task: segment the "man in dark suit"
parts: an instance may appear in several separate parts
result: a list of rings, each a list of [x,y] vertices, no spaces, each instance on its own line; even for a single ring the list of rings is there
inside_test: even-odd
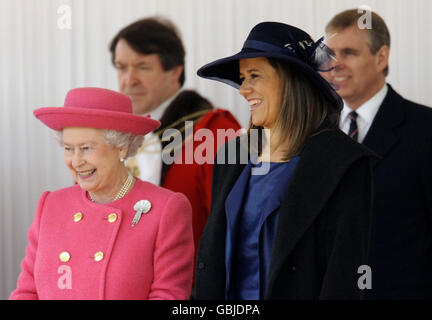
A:
[[[369,12],[371,20],[370,28],[362,23],[365,14],[355,9],[345,11],[335,16],[326,27],[328,46],[335,52],[337,60],[329,78],[336,87],[345,104],[340,119],[340,128],[353,138],[378,154],[381,158],[374,166],[374,199],[369,262],[372,272],[372,288],[365,292],[366,299],[432,299],[432,109],[407,100],[400,96],[386,81],[390,48],[390,35],[384,20],[374,12]]]

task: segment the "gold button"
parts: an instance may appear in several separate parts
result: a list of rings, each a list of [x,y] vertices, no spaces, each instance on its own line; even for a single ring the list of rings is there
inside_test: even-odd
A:
[[[114,223],[117,219],[117,215],[116,213],[112,213],[108,215],[108,222],[110,223]]]
[[[103,259],[104,255],[102,251],[98,251],[100,252],[96,252],[94,255],[94,260],[97,262],[101,261]]]
[[[60,253],[59,257],[60,261],[64,262],[68,262],[70,259],[70,254],[66,251],[64,251]]]
[[[84,215],[80,212],[79,212],[75,214],[74,213],[73,219],[75,223],[76,221],[76,223],[82,220],[83,216]]]

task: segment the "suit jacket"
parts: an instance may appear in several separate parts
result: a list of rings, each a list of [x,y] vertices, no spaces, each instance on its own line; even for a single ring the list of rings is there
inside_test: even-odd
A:
[[[94,203],[87,198],[86,193],[78,185],[52,192],[46,192],[40,197],[35,218],[28,235],[29,241],[25,257],[21,264],[22,270],[19,276],[16,290],[12,292],[10,299],[162,299],[188,299],[192,285],[193,259],[194,252],[191,222],[191,207],[185,196],[156,186],[149,183],[137,180],[135,186],[125,197],[105,205]],[[134,206],[138,200],[150,200],[152,207],[149,212],[142,215],[138,223],[132,228],[131,223],[135,215]],[[77,212],[81,212],[81,219],[74,219]]]
[[[359,266],[366,264],[367,260],[371,203],[371,169],[370,158],[373,154],[338,130],[327,130],[310,138],[301,154],[297,167],[281,204],[264,295],[265,299],[361,299],[362,292],[357,285]],[[214,168],[211,212],[199,244],[196,274],[196,299],[225,299],[226,272],[225,267],[225,253],[226,221],[225,200],[245,165],[239,163],[242,144],[236,139],[236,164],[228,164],[229,156],[225,158],[225,164],[217,163]],[[230,149],[229,144],[218,152],[227,155]]]
[[[388,92],[364,140],[363,144],[382,157],[374,166],[374,195],[370,258],[370,265],[372,269],[372,290],[367,290],[366,299],[393,299],[432,298],[432,110],[407,100],[400,96],[389,86]]]

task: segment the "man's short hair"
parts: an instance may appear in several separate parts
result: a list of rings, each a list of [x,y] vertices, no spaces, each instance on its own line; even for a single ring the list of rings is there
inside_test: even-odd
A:
[[[115,48],[120,39],[124,39],[128,44],[132,48],[139,53],[144,54],[157,54],[165,71],[170,70],[175,67],[185,65],[185,50],[179,33],[175,25],[169,20],[159,17],[149,17],[137,21],[121,29],[113,39],[110,45],[110,49],[112,62],[115,66]],[[180,86],[183,86],[185,79],[185,73],[184,69],[179,79]]]
[[[381,16],[374,12],[370,10],[371,16],[371,28],[365,28],[368,34],[368,43],[372,54],[375,54],[383,45],[387,45],[390,49],[390,44],[391,40],[389,31],[385,22]],[[343,30],[347,28],[357,24],[359,20],[364,14],[363,12],[356,9],[351,9],[342,12],[333,17],[331,21],[327,25],[325,29],[326,33],[328,33],[333,30]],[[383,70],[385,76],[387,76],[389,71],[388,65],[384,71]]]

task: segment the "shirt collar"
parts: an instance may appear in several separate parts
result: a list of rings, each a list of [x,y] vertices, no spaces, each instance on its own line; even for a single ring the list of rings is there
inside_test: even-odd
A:
[[[383,84],[385,85],[370,99],[364,103],[358,108],[355,110],[359,117],[365,121],[369,124],[371,124],[379,108],[388,92],[388,88],[387,84]],[[341,119],[342,121],[347,118],[349,113],[353,111],[344,100],[344,105],[343,109],[341,113]]]
[[[154,110],[149,113],[145,114],[146,115],[150,115],[152,119],[160,120],[165,111],[171,103],[178,95],[181,91],[182,90],[178,90],[175,94],[166,100],[161,104]]]

